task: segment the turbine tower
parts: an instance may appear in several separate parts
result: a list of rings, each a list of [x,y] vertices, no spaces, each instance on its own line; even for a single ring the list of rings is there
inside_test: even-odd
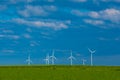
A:
[[[50,56],[50,57],[52,61],[52,65],[54,65],[54,62],[56,58],[54,55],[55,51],[53,49],[52,56]]]
[[[30,55],[28,55],[28,57],[26,61],[29,66],[32,62]]]
[[[47,65],[49,65],[49,62],[50,58],[49,54],[47,54],[45,59],[44,60]]]
[[[92,50],[88,48],[89,53],[90,51],[91,57],[91,66],[93,66],[93,53],[97,52],[95,51],[97,50]]]
[[[82,59],[82,64],[85,65],[86,60],[84,59]]]
[[[72,54],[72,52],[71,50],[71,55],[68,59],[70,60],[70,64],[73,65],[73,60],[75,60],[75,58]]]

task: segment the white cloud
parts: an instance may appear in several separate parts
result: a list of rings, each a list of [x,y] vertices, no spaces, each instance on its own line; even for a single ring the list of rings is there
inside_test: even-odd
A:
[[[57,7],[52,5],[50,6],[42,6],[45,10],[50,11],[56,11],[57,9]]]
[[[120,2],[120,0],[91,0],[89,1],[93,2],[97,4],[99,4],[101,2]],[[70,1],[77,2],[86,2],[90,0],[73,0],[72,0]]]
[[[78,16],[85,16],[85,15],[82,11],[78,10],[73,10],[72,9],[71,14]]]
[[[39,46],[41,44],[38,42],[34,41],[30,41],[30,46],[33,46],[31,47],[35,46]]]
[[[24,10],[19,10],[18,13],[23,16],[25,17],[38,16],[46,16],[50,14],[50,12],[56,11],[57,9],[57,7],[52,5],[50,6],[45,5],[47,6],[33,6],[29,5],[27,6],[26,6]]]
[[[107,28],[108,26],[113,28],[114,27],[118,27],[118,26],[120,23],[119,24],[120,20],[120,10],[119,9],[109,8],[111,9],[107,9],[99,11],[84,11],[86,12],[79,10],[73,10],[72,9],[71,14],[73,14],[80,17],[86,17],[89,19],[84,19],[84,22],[94,25],[101,25],[105,24],[106,25],[100,27]]]
[[[54,0],[46,0],[49,2],[54,2]]]
[[[27,2],[33,2],[33,0],[27,0]]]
[[[29,39],[32,37],[30,34],[23,34],[23,37]]]
[[[96,20],[88,19],[84,19],[84,22],[89,24],[96,25],[104,25],[104,22],[100,20]]]
[[[15,39],[19,39],[21,37],[17,35],[7,35],[8,38]]]
[[[3,38],[5,36],[1,34],[0,33],[0,38]]]
[[[6,34],[7,33],[14,33],[14,31],[5,29],[3,29],[2,32]]]
[[[99,12],[100,17],[106,20],[109,20],[115,23],[119,23],[120,21],[120,10],[114,9],[107,9]]]
[[[9,0],[9,3],[15,4],[21,2],[28,3],[33,2],[33,0]]]
[[[96,12],[97,11],[91,11],[83,12],[79,10],[72,10],[71,13],[77,16],[81,16],[79,17],[84,16],[90,17],[96,19],[106,20],[110,21],[114,23],[119,23],[120,21],[120,10],[119,9],[109,8],[111,9],[107,9]]]
[[[120,21],[120,10],[115,9],[111,8],[112,9],[101,10],[103,11],[95,12],[93,11],[88,13],[90,17],[100,19],[106,20],[110,21],[114,23],[119,23]]]
[[[116,41],[120,41],[120,37],[116,37],[115,40]]]
[[[109,38],[103,37],[98,37],[98,40],[105,41],[120,41],[120,37]]]
[[[42,35],[49,36],[51,34],[48,32],[41,32]]]
[[[110,39],[103,37],[99,37],[98,40],[105,41],[111,40]]]
[[[95,12],[96,11],[91,11],[88,15],[92,17],[93,18],[99,18],[100,17],[99,13]]]
[[[36,16],[44,16],[48,14],[42,7],[38,6],[25,6],[27,7],[23,10],[19,11],[20,14],[25,17]]]
[[[107,2],[120,2],[120,0],[102,0],[100,1]]]
[[[73,0],[71,1],[78,2],[86,2],[88,0]]]
[[[3,50],[0,52],[7,53],[14,53],[16,51],[12,50]]]
[[[52,38],[53,37],[46,36],[42,36],[42,38],[51,40]]]
[[[7,6],[5,5],[0,5],[0,11],[7,9]]]
[[[2,34],[1,33],[0,38],[4,38],[15,39],[16,40],[20,38],[20,36],[16,35],[4,35]]]
[[[15,22],[19,24],[24,24],[25,25],[34,27],[39,28],[51,28],[55,30],[59,30],[68,28],[67,23],[68,25],[68,23],[60,21],[51,21],[53,20],[49,21],[38,21],[40,20],[35,21],[31,21],[18,18],[19,19],[13,19],[13,22]]]

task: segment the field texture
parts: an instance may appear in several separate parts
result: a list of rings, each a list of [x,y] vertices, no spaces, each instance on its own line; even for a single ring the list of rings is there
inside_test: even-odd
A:
[[[104,67],[100,66],[95,67],[94,65],[94,67],[86,66],[1,66],[0,69],[0,80],[120,80],[120,67]]]

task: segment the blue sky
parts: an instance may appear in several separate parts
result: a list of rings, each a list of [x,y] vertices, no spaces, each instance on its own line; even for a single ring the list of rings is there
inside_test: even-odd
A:
[[[97,65],[120,65],[120,10],[120,0],[0,0],[0,55],[0,64],[3,65],[22,64],[26,64],[26,62],[25,61],[29,53],[31,56],[31,58],[34,64],[42,64],[46,63],[43,60],[45,57],[47,53],[52,54],[52,50],[55,49],[55,55],[58,59],[56,60],[56,64],[69,64],[69,61],[67,59],[70,55],[70,54],[69,50],[73,50],[73,55],[77,60],[74,61],[74,64],[81,64],[81,59],[85,58],[87,60],[86,64],[90,64],[90,54],[87,49],[88,47],[94,50],[95,48],[96,52],[94,55],[94,64]]]

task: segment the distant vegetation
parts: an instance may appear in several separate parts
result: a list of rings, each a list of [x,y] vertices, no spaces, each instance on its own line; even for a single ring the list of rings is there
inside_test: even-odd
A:
[[[0,69],[0,80],[120,80],[120,67],[109,67],[95,66],[91,66],[93,67],[89,66],[1,66]]]

